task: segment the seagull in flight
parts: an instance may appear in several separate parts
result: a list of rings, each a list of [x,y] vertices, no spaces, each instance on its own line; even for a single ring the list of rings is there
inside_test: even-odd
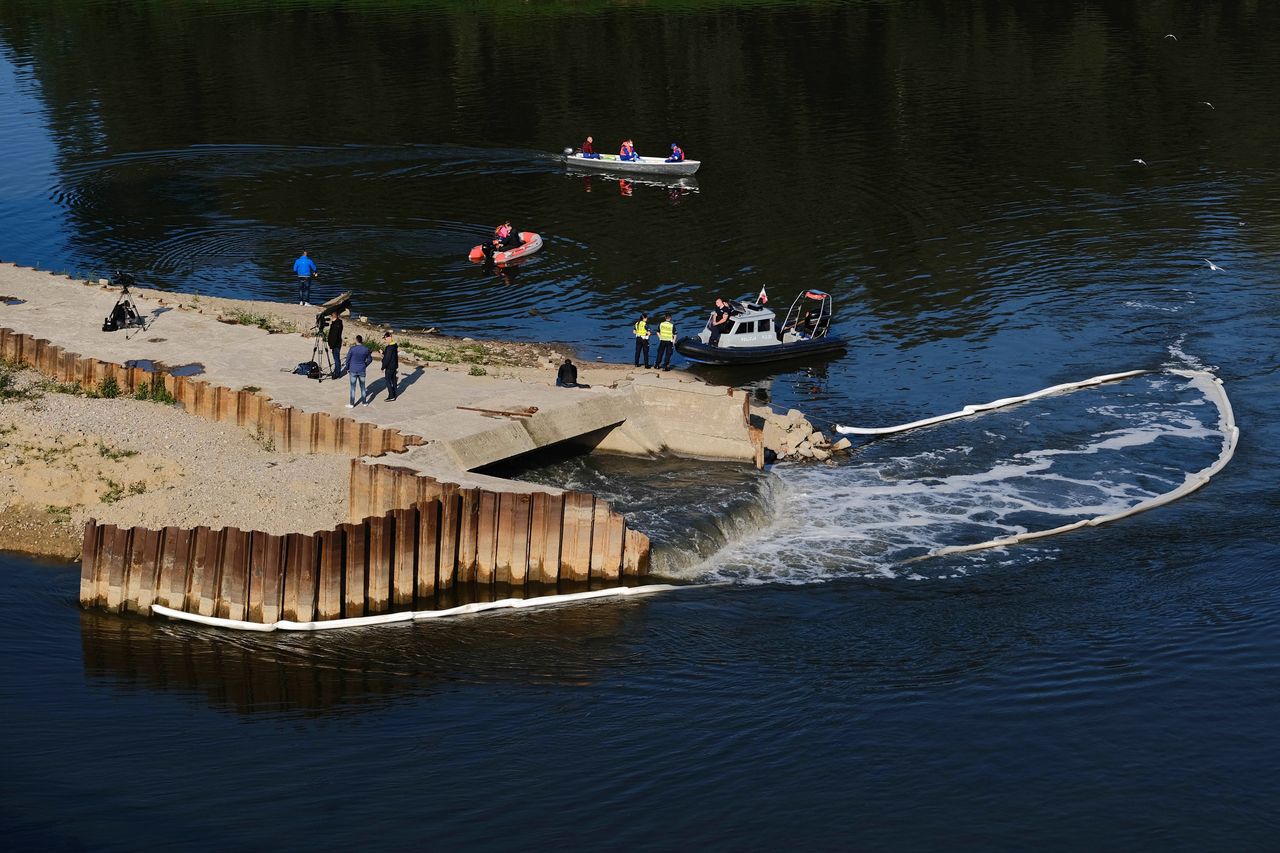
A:
[[[1212,110],[1217,110],[1212,103],[1207,101],[1203,101],[1201,102],[1197,102],[1201,105],[1206,106]]]
[[[1223,269],[1210,260],[1206,258],[1201,258],[1208,266],[1211,271],[1223,271]]]
[[[1131,161],[1142,166],[1148,166],[1144,159],[1139,158],[1135,158]]]
[[[1175,34],[1169,33],[1164,36],[1164,39],[1172,39],[1176,42],[1178,40]]]

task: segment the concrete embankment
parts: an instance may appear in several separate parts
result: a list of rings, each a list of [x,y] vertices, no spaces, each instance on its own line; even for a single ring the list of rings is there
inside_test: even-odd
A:
[[[635,371],[625,367],[584,365],[580,377],[591,389],[556,389],[551,350],[525,353],[525,361],[541,357],[548,363],[533,368],[508,363],[485,367],[419,358],[449,348],[435,336],[403,336],[400,398],[389,404],[376,362],[369,377],[376,404],[347,411],[347,382],[316,382],[289,372],[312,354],[312,338],[296,331],[271,334],[269,314],[246,314],[243,302],[220,308],[216,301],[134,290],[138,309],[149,323],[143,331],[103,333],[100,325],[120,294],[118,290],[7,264],[0,269],[0,325],[81,356],[111,363],[177,366],[198,366],[197,379],[230,392],[249,389],[282,408],[308,414],[322,413],[418,437],[432,446],[430,473],[466,481],[467,471],[564,441],[577,441],[612,452],[650,453],[662,450],[706,458],[756,460],[762,456],[760,436],[752,431],[743,393],[709,385],[688,374]],[[298,328],[300,306],[262,306],[262,311],[279,309],[286,328]],[[256,318],[253,326],[241,322],[247,315]]]
[[[224,611],[264,619],[287,610],[326,619],[375,610],[457,584],[479,600],[501,587],[522,594],[534,584],[593,585],[647,573],[649,540],[594,496],[488,477],[475,470],[561,444],[608,452],[645,455],[662,452],[763,464],[771,412],[752,410],[747,395],[681,375],[661,375],[614,366],[585,366],[581,376],[592,389],[557,389],[552,384],[558,353],[533,353],[547,364],[529,368],[509,359],[482,369],[426,360],[421,355],[445,351],[433,337],[406,340],[401,398],[386,403],[375,380],[376,405],[345,409],[347,383],[315,382],[288,371],[310,355],[312,338],[296,332],[270,333],[271,319],[246,325],[243,307],[231,312],[152,292],[135,292],[138,310],[148,321],[143,329],[103,334],[100,323],[121,294],[116,289],[0,264],[0,355],[34,368],[58,382],[133,395],[161,395],[203,419],[236,424],[293,452],[382,456],[378,463],[355,462],[347,524],[322,533],[273,534],[207,527],[153,529],[86,524],[81,601],[88,606],[143,610],[162,593],[192,613]],[[341,562],[342,607],[334,611],[331,588]],[[160,366],[184,366],[181,376]],[[423,482],[441,491],[425,494]]]

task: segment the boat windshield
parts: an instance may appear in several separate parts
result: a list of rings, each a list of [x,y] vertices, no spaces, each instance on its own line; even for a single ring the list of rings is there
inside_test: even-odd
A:
[[[816,290],[805,290],[796,297],[789,311],[782,329],[784,333],[790,333],[810,339],[815,339],[825,336],[829,328],[832,316],[832,300],[829,294]]]

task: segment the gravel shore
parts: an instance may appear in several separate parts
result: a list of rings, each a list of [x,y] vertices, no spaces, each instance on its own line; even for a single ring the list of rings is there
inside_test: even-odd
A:
[[[79,553],[84,522],[91,518],[120,525],[237,527],[279,534],[331,528],[346,519],[349,488],[348,458],[330,454],[306,455],[282,453],[235,426],[210,422],[171,406],[125,398],[99,399],[54,391],[32,370],[9,370],[14,382],[0,405],[0,549],[75,559]]]

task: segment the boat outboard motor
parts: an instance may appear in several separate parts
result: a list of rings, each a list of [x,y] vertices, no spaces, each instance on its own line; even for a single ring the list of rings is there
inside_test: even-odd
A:
[[[484,265],[492,265],[494,262],[494,257],[495,247],[492,240],[486,240],[481,243],[480,247],[483,258]]]
[[[574,153],[574,149],[570,147],[563,148],[563,155],[567,157],[568,156],[572,156]]]

